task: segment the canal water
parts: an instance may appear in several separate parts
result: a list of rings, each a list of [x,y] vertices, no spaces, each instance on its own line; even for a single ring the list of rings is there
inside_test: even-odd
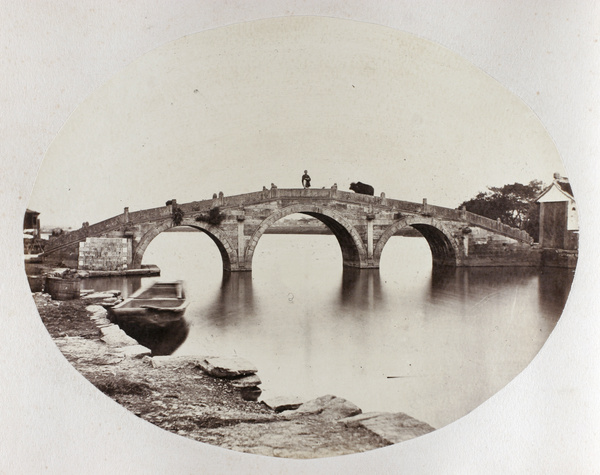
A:
[[[490,268],[433,270],[430,250],[424,238],[392,237],[384,249],[379,270],[343,271],[341,251],[335,238],[330,235],[263,235],[254,253],[252,273],[222,273],[221,257],[214,243],[202,232],[162,233],[148,246],[143,263],[158,265],[162,271],[161,279],[184,279],[190,304],[185,314],[190,326],[188,336],[175,351],[176,355],[239,355],[249,360],[258,367],[263,396],[295,395],[308,399],[331,393],[354,402],[365,411],[403,412],[439,428],[467,414],[511,381],[536,355],[559,320],[572,283],[573,271],[565,269],[520,269]],[[152,278],[122,279],[89,279],[86,284],[100,289],[119,288],[126,295]]]

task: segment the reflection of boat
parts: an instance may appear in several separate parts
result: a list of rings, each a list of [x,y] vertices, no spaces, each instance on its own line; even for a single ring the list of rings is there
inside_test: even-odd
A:
[[[119,304],[108,308],[110,320],[118,325],[129,335],[135,339],[142,345],[151,349],[153,355],[168,355],[175,351],[185,340],[190,329],[184,317],[187,304],[182,281],[173,282],[156,282],[135,292],[129,297]]]
[[[187,303],[182,281],[174,281],[172,282],[154,282],[150,286],[142,288],[135,292],[129,297],[122,302],[114,306],[109,309],[112,319],[117,320],[118,325],[126,321],[132,323],[136,320],[147,325],[152,325],[160,327],[181,319],[188,304]]]

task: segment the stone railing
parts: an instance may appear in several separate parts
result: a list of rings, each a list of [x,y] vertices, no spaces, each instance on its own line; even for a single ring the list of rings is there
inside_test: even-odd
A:
[[[478,226],[518,240],[532,244],[533,243],[533,239],[526,231],[506,225],[500,222],[466,211],[458,211],[464,213],[464,219],[470,224]]]
[[[46,246],[45,251],[46,254],[77,243],[85,241],[87,237],[94,237],[123,229],[128,225],[166,218],[171,216],[171,207],[164,207],[144,210],[130,213],[127,210],[121,214],[89,226],[85,226],[79,229],[57,237],[50,240]]]
[[[123,226],[124,214],[119,215],[89,226],[85,226],[79,229],[51,239],[46,246],[44,252],[46,254],[60,249],[78,242],[85,241],[86,238],[95,236],[118,229]]]

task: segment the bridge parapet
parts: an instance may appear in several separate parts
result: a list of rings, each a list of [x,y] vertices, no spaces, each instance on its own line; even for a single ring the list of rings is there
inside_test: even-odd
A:
[[[143,222],[161,219],[163,219],[171,216],[172,213],[171,206],[162,206],[164,207],[155,208],[132,212],[129,213],[129,219],[127,223],[134,224],[139,222]]]
[[[83,227],[60,236],[53,239],[47,244],[45,251],[46,253],[74,243],[84,241],[87,237],[100,235],[113,230],[122,227],[125,213],[122,214],[91,225]]]
[[[317,199],[333,199],[350,203],[359,204],[375,205],[387,208],[396,208],[416,213],[422,210],[423,206],[421,203],[416,203],[398,200],[377,196],[373,196],[343,191],[333,188],[311,189],[302,189],[294,188],[290,189],[280,188],[271,188],[262,191],[222,197],[215,200],[208,200],[193,203],[201,203],[205,206],[217,202],[219,206],[226,207],[231,207],[242,206],[250,203],[257,204],[275,199],[296,199],[300,200]],[[179,205],[183,207],[187,205]]]
[[[123,213],[94,224],[70,232],[51,240],[46,247],[45,252],[49,252],[80,242],[84,241],[89,237],[94,237],[125,229],[129,225],[135,225],[136,223],[159,220],[171,217],[171,208],[167,206],[132,212]]]
[[[511,238],[531,244],[533,243],[533,239],[527,232],[517,228],[512,227],[497,221],[466,211],[464,211],[464,219],[470,224],[474,225],[493,231],[497,232]]]

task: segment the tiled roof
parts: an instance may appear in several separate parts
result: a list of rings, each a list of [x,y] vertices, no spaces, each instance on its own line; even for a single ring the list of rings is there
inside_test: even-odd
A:
[[[561,189],[561,190],[567,193],[573,198],[573,194],[571,186],[568,180],[568,178],[562,178],[557,180],[556,179],[556,183]]]
[[[560,177],[554,179],[551,185],[544,189],[536,199],[537,202],[550,191],[554,187],[555,187],[570,200],[574,201],[574,197],[572,191],[568,178],[564,177]]]

